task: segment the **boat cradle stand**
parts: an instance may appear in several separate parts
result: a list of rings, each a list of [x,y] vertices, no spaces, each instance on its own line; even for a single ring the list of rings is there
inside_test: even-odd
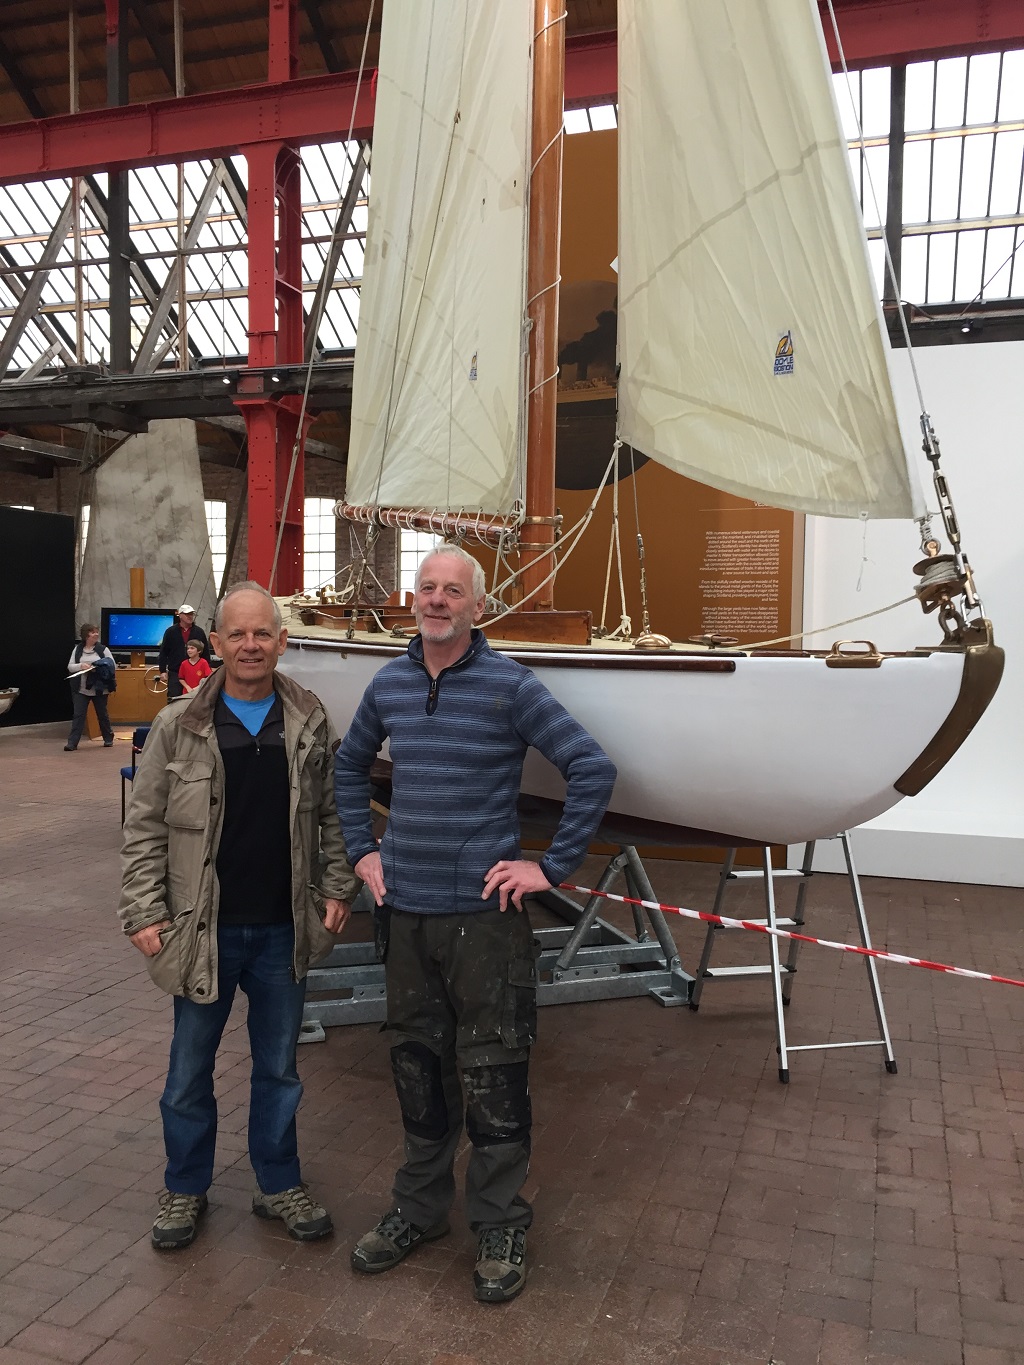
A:
[[[784,962],[780,952],[780,939],[769,934],[769,962],[751,965],[710,967],[712,952],[718,934],[730,931],[728,926],[709,924],[689,1004],[691,1010],[698,1011],[705,982],[731,978],[770,974],[772,981],[780,1082],[789,1082],[789,1056],[792,1052],[861,1047],[883,1047],[886,1071],[894,1075],[897,1070],[874,958],[863,957],[880,1038],[793,1045],[787,1041],[785,1010],[789,1006],[800,942],[791,938]],[[773,869],[770,848],[762,846],[762,869],[734,870],[736,848],[728,848],[719,879],[713,913],[720,916],[728,883],[745,878],[762,878],[767,918],[750,921],[770,928],[803,930],[805,923],[805,897],[812,874],[815,842],[806,843],[800,868]],[[834,837],[841,839],[861,945],[869,949],[872,945],[859,880],[853,860],[848,831]],[[777,912],[774,884],[777,879],[798,879],[795,908],[792,917],[780,917]]]
[[[661,910],[633,907],[633,935],[599,917],[602,899],[591,895],[584,906],[554,887],[536,898],[564,924],[534,928],[534,938],[541,944],[538,965],[538,1005],[652,995],[663,1004],[687,1004],[695,979],[682,970],[674,941]],[[385,974],[372,942],[337,945],[324,963],[309,972],[300,1042],[324,1041],[327,1026],[384,1021],[386,1014]],[[630,898],[657,901],[636,847],[624,845],[609,860],[594,889],[607,892],[621,876]]]

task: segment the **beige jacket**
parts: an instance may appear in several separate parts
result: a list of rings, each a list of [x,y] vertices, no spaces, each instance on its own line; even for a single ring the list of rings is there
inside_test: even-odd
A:
[[[118,913],[126,936],[167,919],[173,922],[161,933],[162,951],[146,960],[153,980],[167,992],[208,1004],[218,997],[217,921],[219,890],[215,867],[224,811],[224,768],[217,742],[213,711],[225,677],[219,669],[189,701],[169,704],[156,718],[141,755],[126,819],[122,855],[123,889]],[[290,782],[289,808],[292,842],[292,904],[295,929],[294,974],[297,981],[338,942],[324,927],[324,897],[351,901],[359,886],[346,857],[333,794],[333,753],[338,738],[318,698],[286,676],[275,674],[275,687],[282,701]]]

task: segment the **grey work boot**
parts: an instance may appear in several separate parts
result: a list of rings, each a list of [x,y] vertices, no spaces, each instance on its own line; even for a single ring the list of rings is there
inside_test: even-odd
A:
[[[266,1220],[277,1219],[282,1220],[289,1235],[299,1241],[319,1240],[333,1232],[333,1223],[328,1212],[311,1198],[304,1185],[299,1185],[269,1196],[257,1188],[252,1201],[252,1211],[256,1216]]]
[[[151,1239],[154,1247],[161,1250],[172,1250],[184,1248],[191,1244],[196,1235],[199,1218],[206,1211],[208,1204],[207,1196],[184,1194],[164,1190],[159,1201],[160,1211],[152,1227]]]
[[[523,1288],[527,1275],[525,1252],[526,1229],[516,1227],[498,1227],[486,1229],[480,1234],[477,1259],[473,1279],[475,1298],[484,1303],[505,1302],[515,1297]]]
[[[422,1242],[435,1240],[447,1234],[451,1229],[446,1219],[424,1231],[405,1220],[397,1210],[393,1209],[383,1216],[377,1226],[362,1237],[353,1249],[350,1257],[353,1270],[368,1274],[384,1272],[394,1267]]]

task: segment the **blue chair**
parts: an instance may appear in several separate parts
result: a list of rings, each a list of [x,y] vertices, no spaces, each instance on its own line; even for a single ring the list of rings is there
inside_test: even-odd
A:
[[[152,726],[146,725],[135,728],[132,735],[131,764],[120,767],[121,785],[121,824],[123,828],[126,817],[126,796],[127,784],[133,783],[137,768],[137,756],[141,751]]]

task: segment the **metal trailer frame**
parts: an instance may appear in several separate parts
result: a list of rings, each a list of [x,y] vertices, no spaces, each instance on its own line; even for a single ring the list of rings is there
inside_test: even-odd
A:
[[[533,934],[541,946],[538,968],[538,1005],[547,1005],[650,995],[664,1005],[683,1005],[689,1002],[695,979],[682,969],[676,947],[661,910],[633,908],[634,936],[599,917],[602,899],[594,894],[583,906],[565,893],[554,888],[536,898],[565,923],[536,929]],[[327,960],[307,975],[308,991],[330,993],[330,998],[306,1000],[300,1042],[324,1041],[326,1028],[344,1024],[380,1022],[386,1018],[386,993],[384,967],[377,957],[373,942],[337,946]],[[629,897],[653,901],[657,899],[636,848],[625,844],[609,861],[594,889],[608,891],[621,875]]]
[[[686,1004],[694,1012],[698,1011],[705,982],[767,975],[771,976],[780,1083],[789,1083],[791,1052],[881,1046],[887,1073],[898,1072],[874,958],[864,959],[879,1038],[791,1045],[787,1038],[785,1011],[790,1002],[800,943],[791,939],[784,961],[777,936],[768,935],[768,962],[715,968],[710,965],[717,936],[731,927],[709,924],[695,977],[684,971],[663,912],[654,906],[633,906],[633,936],[598,916],[603,897],[593,893],[583,905],[555,887],[535,898],[565,923],[534,929],[540,945],[538,964],[538,1006],[646,996],[669,1008]],[[385,971],[372,942],[337,946],[324,964],[308,973],[308,989],[328,997],[306,1001],[299,1042],[324,1042],[326,1027],[383,1021],[386,1017]],[[806,922],[806,893],[813,873],[814,841],[806,843],[800,868],[773,869],[770,848],[762,846],[762,868],[735,870],[736,847],[726,848],[712,913],[721,916],[727,886],[740,879],[761,878],[767,917],[750,921],[770,928],[804,930]],[[658,902],[636,847],[624,843],[608,862],[593,891],[606,893],[621,876],[631,899]],[[870,949],[872,943],[848,831],[840,834],[861,945]],[[796,905],[791,917],[777,915],[775,879],[797,879]],[[373,908],[364,890],[365,908]]]

